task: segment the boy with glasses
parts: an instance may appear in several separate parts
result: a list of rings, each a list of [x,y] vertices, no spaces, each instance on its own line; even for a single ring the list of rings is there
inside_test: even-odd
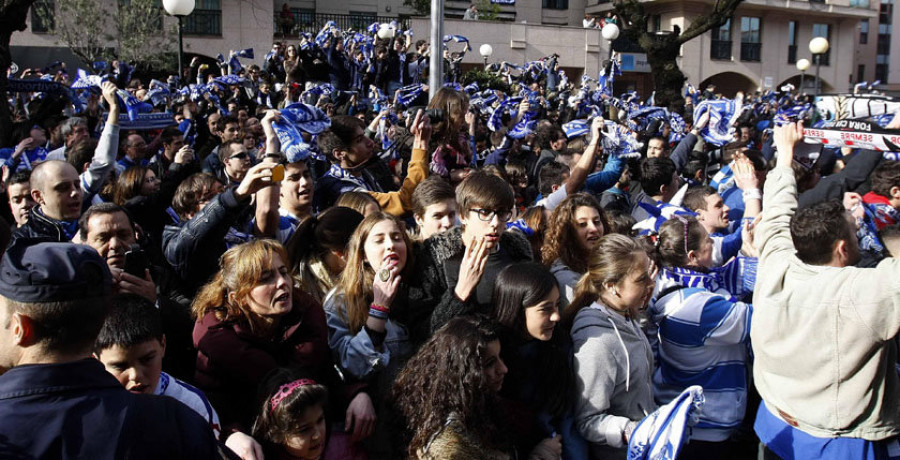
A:
[[[495,280],[500,271],[510,265],[532,260],[532,250],[529,242],[522,233],[505,231],[515,203],[513,190],[510,185],[498,176],[478,170],[462,181],[455,191],[461,226],[433,236],[424,243],[421,266],[422,286],[437,302],[429,321],[432,332],[454,317],[474,313],[489,313]]]

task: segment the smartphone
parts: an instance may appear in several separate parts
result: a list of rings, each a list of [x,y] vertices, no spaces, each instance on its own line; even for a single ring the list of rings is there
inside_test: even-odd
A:
[[[133,248],[125,253],[125,258],[124,271],[139,278],[144,279],[146,269],[149,268],[149,261],[144,251],[135,245]]]

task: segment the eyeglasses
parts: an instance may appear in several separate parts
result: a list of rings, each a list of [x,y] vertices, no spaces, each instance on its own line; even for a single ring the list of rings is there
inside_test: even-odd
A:
[[[480,220],[485,222],[489,222],[496,216],[500,222],[508,222],[511,217],[512,212],[508,210],[504,211],[493,210],[489,209],[478,208],[474,208],[469,211],[472,212],[476,212]]]
[[[234,159],[245,160],[249,159],[249,154],[246,152],[242,152],[233,155],[228,158],[230,159]]]

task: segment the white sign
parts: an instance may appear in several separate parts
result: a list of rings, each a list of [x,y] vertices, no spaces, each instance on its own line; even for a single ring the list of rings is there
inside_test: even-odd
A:
[[[651,68],[649,63],[647,60],[646,54],[640,53],[620,53],[621,67],[622,72],[634,72],[651,73]]]

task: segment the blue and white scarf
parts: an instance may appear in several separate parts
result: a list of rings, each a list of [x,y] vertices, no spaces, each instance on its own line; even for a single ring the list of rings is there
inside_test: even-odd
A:
[[[465,47],[464,51],[468,52],[472,49],[468,39],[466,37],[459,35],[448,34],[443,37],[443,43],[447,43],[451,41],[458,43],[464,43]]]
[[[354,176],[336,164],[332,164],[330,168],[325,175],[333,177],[343,181],[351,182],[363,190],[370,190],[370,188],[361,178]]]
[[[701,102],[695,107],[693,115],[693,120],[699,120],[703,114],[708,113],[710,117],[707,125],[701,131],[701,135],[706,142],[717,147],[720,147],[734,140],[735,127],[734,125],[740,116],[742,107],[742,100],[738,99],[733,100],[725,99],[707,100]]]
[[[682,445],[689,437],[689,427],[696,425],[699,421],[705,401],[702,387],[694,385],[687,388],[677,397],[669,403],[661,407],[645,418],[637,425],[630,438],[628,448],[628,460],[673,460],[677,457]]]
[[[273,123],[273,128],[280,141],[282,150],[290,163],[305,160],[317,153],[312,143],[307,143],[302,136],[301,131],[312,134],[319,134],[330,127],[331,121],[323,111],[311,105],[300,103],[294,103],[281,110],[282,118]]]
[[[590,131],[590,123],[586,120],[573,120],[569,122],[562,125],[562,128],[568,138],[570,139],[574,137],[582,136],[588,134]]]
[[[405,86],[396,91],[396,104],[403,106],[409,106],[418,96],[424,92],[424,85],[420,83],[421,84],[413,84]]]
[[[682,267],[665,267],[660,270],[657,282],[657,289],[663,292],[667,287],[675,285],[690,288],[701,288],[713,293],[727,297],[732,302],[740,301],[742,297],[754,291],[758,263],[758,259],[740,256],[733,259],[721,267],[715,267],[704,273]]]
[[[612,121],[606,120],[605,125],[604,134],[601,140],[601,144],[604,152],[622,158],[636,158],[640,157],[640,151],[644,144],[637,141],[629,129]]]

